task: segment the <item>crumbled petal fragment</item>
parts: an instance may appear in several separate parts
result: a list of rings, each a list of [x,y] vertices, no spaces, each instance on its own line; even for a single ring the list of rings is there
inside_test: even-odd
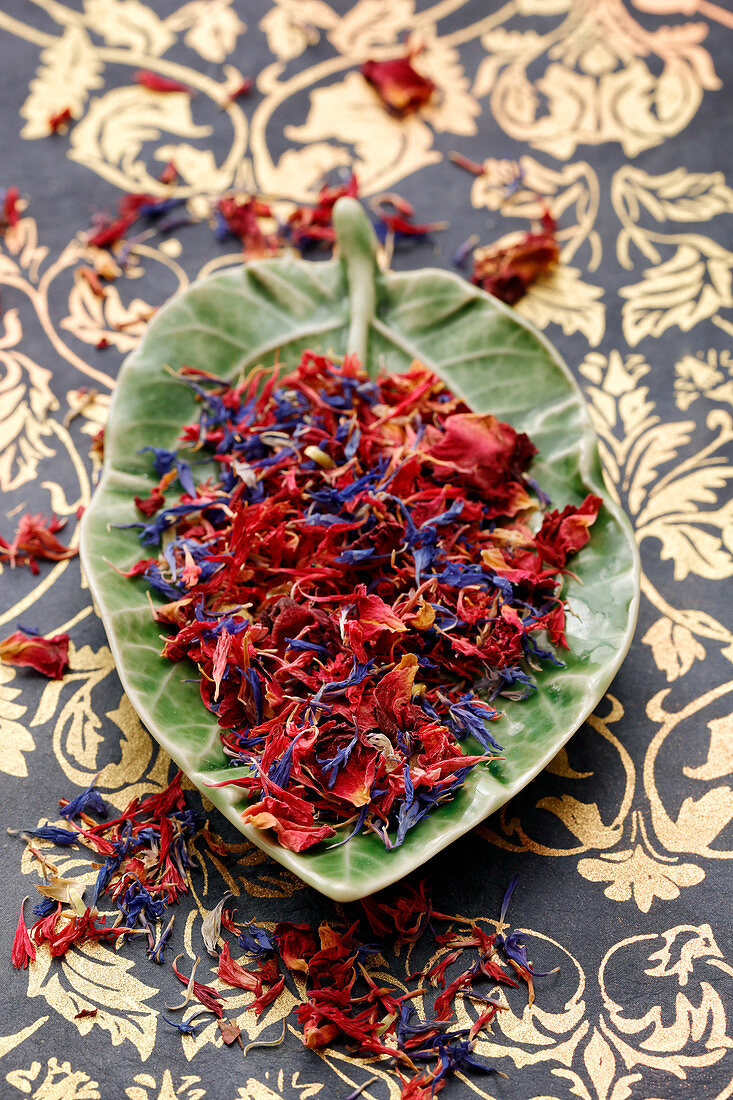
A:
[[[139,70],[135,72],[133,79],[136,83],[154,92],[167,93],[184,93],[191,94],[191,90],[189,86],[179,81],[164,77],[148,70]]]

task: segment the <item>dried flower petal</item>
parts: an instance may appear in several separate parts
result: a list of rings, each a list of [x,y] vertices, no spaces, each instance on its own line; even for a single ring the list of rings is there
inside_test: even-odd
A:
[[[241,1042],[241,1037],[242,1031],[235,1021],[224,1019],[219,1019],[218,1025],[223,1041],[226,1045],[230,1045],[237,1041]]]
[[[13,966],[17,969],[26,969],[30,961],[34,962],[36,958],[36,948],[30,938],[23,914],[24,903],[29,899],[25,898],[21,904],[20,913],[12,948],[11,957]]]
[[[65,132],[68,128],[73,119],[71,108],[67,107],[55,114],[49,117],[48,123],[50,132],[53,133]]]
[[[138,84],[154,92],[168,93],[182,92],[191,95],[191,90],[189,86],[179,81],[164,77],[148,70],[138,70],[134,75],[133,80]]]
[[[61,634],[46,638],[29,635],[21,631],[17,631],[0,641],[0,660],[8,664],[20,667],[29,667],[52,679],[61,680],[68,665],[68,657],[70,638],[68,634]]]
[[[216,906],[210,911],[202,922],[201,933],[207,951],[210,956],[217,957],[217,946],[221,930],[221,921],[223,909],[229,897],[233,896],[231,892],[227,892]]]
[[[53,517],[46,522],[41,514],[33,515],[27,513],[22,516],[18,524],[13,540],[9,543],[0,536],[0,562],[8,561],[12,567],[28,565],[34,575],[39,572],[36,559],[60,561],[76,556],[79,549],[62,546],[56,537],[56,533],[64,528],[66,521]]]
[[[476,250],[474,254],[474,266],[470,281],[512,306],[522,298],[531,284],[540,276],[548,272],[559,261],[560,251],[555,234],[555,223],[548,211],[544,213],[540,230],[526,233],[517,243],[501,247]]]
[[[360,67],[361,73],[375,90],[386,107],[399,117],[404,117],[419,110],[430,102],[437,89],[433,81],[417,72],[412,65],[413,52],[403,57],[384,61],[367,60]]]
[[[274,253],[280,245],[276,234],[268,232],[261,227],[260,220],[271,220],[273,216],[271,206],[250,195],[241,199],[236,196],[224,196],[216,203],[216,232],[221,240],[228,235],[236,237],[241,241],[245,258],[252,259]]]
[[[2,207],[0,211],[0,232],[4,235],[10,229],[14,228],[18,223],[20,219],[20,193],[18,187],[12,186],[5,191],[2,201]]]

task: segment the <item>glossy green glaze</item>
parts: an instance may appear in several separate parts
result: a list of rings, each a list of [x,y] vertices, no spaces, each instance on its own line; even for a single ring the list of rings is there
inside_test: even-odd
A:
[[[604,489],[596,441],[580,390],[552,345],[514,312],[457,276],[436,269],[381,276],[375,269],[373,232],[355,200],[342,199],[336,213],[341,258],[317,264],[288,258],[255,262],[206,278],[172,301],[153,319],[139,348],[125,361],[114,395],[106,437],[104,474],[82,524],[82,560],[126,693],[153,736],[215,805],[254,842],[317,890],[342,902],[364,896],[404,876],[503,805],[550,761],[596,705],[613,678],[631,642],[638,606],[640,564],[630,525]],[[181,425],[197,415],[191,392],[163,369],[185,364],[228,377],[275,357],[293,366],[305,348],[341,354],[348,349],[365,356],[370,369],[404,370],[416,357],[437,373],[478,412],[489,411],[530,435],[540,452],[531,471],[558,507],[580,502],[590,490],[606,500],[590,541],[573,564],[580,582],[567,580],[569,653],[562,668],[541,673],[536,694],[522,703],[509,703],[494,732],[505,748],[506,760],[474,770],[461,795],[418,825],[400,848],[388,853],[375,836],[358,836],[342,847],[295,854],[272,842],[270,835],[242,825],[236,789],[211,789],[207,784],[233,774],[220,747],[217,724],[201,703],[196,683],[183,682],[189,671],[160,658],[160,630],[151,618],[144,584],[123,579],[107,563],[126,569],[142,555],[135,531],[112,526],[136,521],[133,495],[147,495],[154,481],[148,456],[137,453],[145,445],[174,448]]]

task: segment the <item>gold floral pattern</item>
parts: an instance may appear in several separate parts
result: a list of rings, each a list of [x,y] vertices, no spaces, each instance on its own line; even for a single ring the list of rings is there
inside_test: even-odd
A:
[[[733,577],[733,276],[731,168],[723,129],[703,108],[723,103],[733,14],[712,0],[512,0],[482,7],[462,0],[260,0],[191,0],[151,6],[143,0],[34,0],[16,15],[0,12],[6,50],[16,40],[34,59],[17,97],[16,181],[29,203],[0,245],[0,484],[4,532],[19,511],[54,512],[70,522],[89,500],[96,469],[86,455],[90,439],[104,424],[120,356],[135,347],[155,307],[199,276],[241,260],[201,237],[192,248],[182,232],[140,238],[99,297],[76,272],[81,263],[100,263],[81,238],[87,198],[77,224],[51,227],[31,182],[22,178],[23,151],[50,142],[59,175],[105,186],[179,198],[205,234],[213,198],[230,187],[265,193],[280,213],[314,197],[325,174],[355,170],[365,197],[400,186],[431,216],[437,173],[453,207],[447,215],[490,246],[528,229],[548,204],[557,220],[562,263],[516,307],[560,344],[578,373],[598,435],[608,485],[632,518],[642,555],[644,599],[639,633],[626,669],[580,733],[533,784],[465,842],[504,873],[549,867],[572,905],[587,906],[593,923],[587,931],[536,905],[538,929],[524,933],[536,962],[560,972],[542,983],[533,1009],[511,998],[476,1050],[512,1076],[512,1094],[527,1100],[615,1100],[654,1095],[730,1096],[732,1033],[724,994],[733,972],[724,952],[717,888],[731,858],[733,636],[723,597]],[[161,1020],[171,985],[140,956],[97,944],[52,961],[44,948],[11,992],[24,991],[10,1033],[0,1039],[2,1092],[38,1100],[102,1100],[106,1087],[94,1049],[120,1056],[116,1092],[133,1100],[223,1100],[219,1080],[227,1053],[214,1023],[181,1038]],[[44,775],[42,794],[77,791],[95,780],[112,807],[166,785],[170,770],[124,696],[75,562],[64,561],[32,575],[3,569],[0,624],[12,629],[19,620],[71,633],[70,668],[63,681],[39,685],[23,672],[0,665],[0,769],[9,801],[18,805]],[[298,1055],[292,992],[257,1022],[241,997],[233,1007],[246,1034],[268,1038],[287,1020],[287,1059],[248,1058],[225,1100],[299,1100],[349,1093],[376,1075],[365,1097],[399,1099],[399,1089],[387,1068],[336,1049],[317,1063]],[[230,850],[224,861],[197,835],[193,847],[202,869],[178,918],[188,966],[200,952],[200,923],[227,889],[260,922],[309,904],[302,885],[246,842],[215,838]],[[404,120],[390,117],[357,70],[362,61],[401,55],[408,34],[416,66],[440,88],[430,107]],[[192,93],[155,94],[135,82],[138,68],[184,83]],[[446,161],[454,147],[483,162],[483,173],[471,181]],[[56,863],[91,884],[96,872],[86,859],[53,850]],[[21,847],[13,866],[29,893],[37,873]],[[453,1082],[455,1095],[493,1096],[478,1077]],[[69,108],[68,135],[49,138],[49,117]],[[246,75],[256,78],[251,97],[229,100]],[[171,159],[179,174],[172,187],[157,178]],[[705,130],[706,156],[695,153],[698,125]],[[478,903],[493,912],[496,901],[477,888]]]

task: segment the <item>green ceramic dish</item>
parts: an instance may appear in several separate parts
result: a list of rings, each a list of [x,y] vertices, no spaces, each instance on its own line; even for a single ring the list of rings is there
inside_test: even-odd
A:
[[[596,441],[580,390],[559,355],[539,333],[508,308],[449,272],[437,270],[381,275],[376,268],[374,235],[362,208],[353,200],[341,199],[335,214],[340,258],[316,264],[290,258],[252,262],[202,280],[171,301],[151,323],[142,342],[122,368],[110,411],[103,477],[82,524],[81,558],[126,692],[147,728],[189,777],[245,835],[306,882],[332,898],[346,902],[369,894],[408,874],[504,804],[555,756],[603,696],[629,647],[637,616],[640,568],[636,546],[626,518],[604,489]],[[295,854],[272,842],[270,835],[240,823],[243,804],[235,789],[211,788],[206,784],[236,773],[227,768],[215,721],[202,705],[196,683],[183,682],[186,672],[160,658],[160,628],[152,621],[143,584],[121,578],[107,563],[126,569],[142,555],[135,531],[112,526],[137,520],[132,497],[149,493],[154,480],[144,445],[174,448],[181,426],[196,416],[192,394],[162,368],[186,364],[227,376],[272,359],[277,350],[283,362],[294,365],[305,348],[338,353],[355,350],[371,369],[404,370],[415,357],[434,370],[478,412],[489,411],[530,435],[540,451],[532,472],[557,506],[580,502],[590,490],[606,501],[589,543],[574,564],[580,583],[567,582],[569,651],[564,668],[541,673],[536,694],[522,703],[508,703],[496,733],[506,750],[506,761],[476,768],[459,796],[417,825],[401,847],[388,853],[374,835],[357,836],[342,847]]]

